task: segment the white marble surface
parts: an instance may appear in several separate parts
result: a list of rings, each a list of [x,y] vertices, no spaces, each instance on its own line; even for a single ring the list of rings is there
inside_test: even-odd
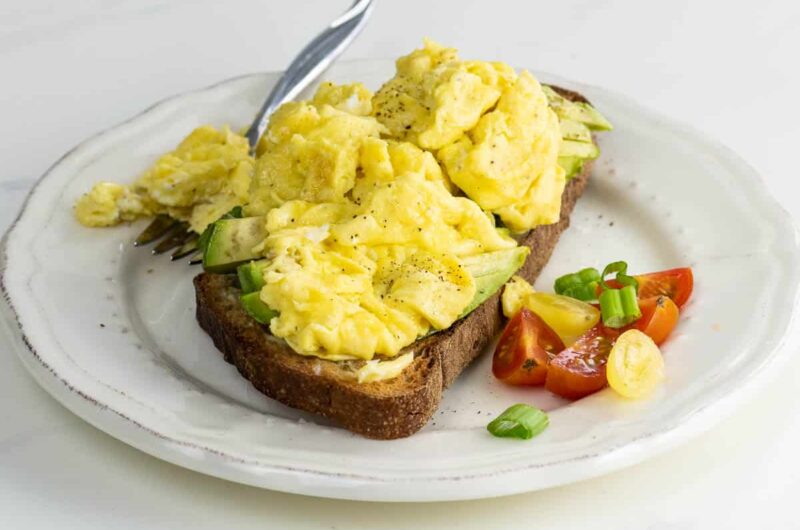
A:
[[[772,371],[769,382],[730,418],[687,445],[630,469],[601,478],[547,491],[494,500],[422,505],[367,504],[316,499],[268,492],[209,478],[150,458],[85,425],[41,391],[1,341],[0,346],[0,528],[172,528],[191,527],[373,529],[413,527],[428,528],[606,528],[618,530],[705,528],[800,528],[793,505],[800,493],[800,400],[795,388],[800,377],[800,358]],[[800,82],[796,54],[800,46],[800,5],[791,1],[729,2],[667,2],[576,0],[554,2],[380,0],[372,21],[345,57],[394,57],[417,45],[424,34],[459,47],[465,56],[497,58],[615,89],[716,136],[763,172],[766,184],[796,218],[800,218],[794,146],[800,139],[800,111],[796,105]],[[87,136],[127,118],[160,98],[246,72],[281,68],[306,39],[343,8],[346,2],[191,1],[121,0],[109,1],[1,0],[0,17],[0,229],[7,226],[34,180],[60,155]]]

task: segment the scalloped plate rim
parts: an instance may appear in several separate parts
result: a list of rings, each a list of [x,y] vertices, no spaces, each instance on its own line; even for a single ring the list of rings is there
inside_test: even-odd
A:
[[[6,284],[6,244],[24,214],[31,199],[56,167],[92,148],[103,138],[189,95],[207,92],[249,78],[262,77],[266,74],[248,74],[228,79],[203,88],[174,95],[150,106],[138,114],[87,139],[66,153],[39,178],[25,200],[19,214],[3,237],[2,275],[0,281],[10,318],[6,318],[7,330],[17,341],[15,351],[36,380],[55,398],[76,414],[98,428],[154,456],[197,471],[248,484],[298,493],[307,493],[342,498],[369,498],[377,500],[436,500],[478,498],[525,491],[518,488],[503,488],[501,484],[495,484],[490,495],[447,493],[439,487],[435,498],[421,497],[413,493],[401,494],[387,490],[376,496],[348,495],[348,486],[362,488],[365,483],[405,482],[413,491],[413,485],[433,479],[395,480],[377,476],[334,474],[252,461],[247,462],[224,454],[207,453],[200,460],[189,453],[203,449],[165,438],[160,434],[130,420],[121,412],[113,410],[89,396],[71,391],[70,383],[52,371],[36,351],[27,337],[13,307],[12,296]],[[641,461],[709,428],[732,410],[737,403],[756,389],[757,383],[765,380],[764,372],[787,358],[786,352],[791,351],[789,331],[797,327],[798,315],[796,308],[786,322],[783,335],[771,354],[742,386],[729,389],[715,401],[694,411],[680,426],[647,432],[637,439],[601,454],[588,454],[550,463],[540,467],[580,465],[587,460],[592,460],[592,469],[588,472],[584,469],[568,471],[558,480],[551,481],[550,486],[599,475]],[[758,174],[732,151],[683,123],[680,128],[690,131],[716,149],[722,151],[738,164],[739,175],[752,180],[752,188],[760,191],[758,199],[773,208],[775,229],[788,230],[794,241],[789,250],[794,263],[798,262],[797,231],[788,213],[769,195]],[[516,473],[508,471],[498,474],[441,477],[442,481],[455,483],[501,477]],[[303,487],[303,479],[292,481],[283,488],[276,486],[274,480],[282,474],[304,476],[314,487]],[[665,126],[677,125],[670,119],[635,105],[638,110],[662,121]],[[797,307],[798,293],[795,281],[793,307]],[[590,87],[586,84],[567,81],[568,86]],[[628,100],[605,89],[595,88],[618,98]],[[338,484],[332,488],[329,479]]]

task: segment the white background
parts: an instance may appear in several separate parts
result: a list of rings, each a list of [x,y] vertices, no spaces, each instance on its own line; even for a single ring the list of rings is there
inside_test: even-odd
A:
[[[800,528],[795,508],[800,491],[800,357],[772,370],[767,384],[731,417],[687,445],[623,472],[548,491],[492,500],[434,504],[402,505],[333,501],[268,492],[203,476],[159,461],[130,448],[83,423],[40,390],[0,338],[0,528],[323,528],[327,529],[440,528],[656,529],[713,528]],[[464,57],[496,59],[611,88],[711,134],[741,154],[763,174],[767,185],[797,220],[800,215],[795,157],[800,153],[800,3],[787,1],[733,2],[557,0],[537,1],[379,0],[371,22],[344,58],[396,57],[417,46],[425,35],[461,49]],[[42,1],[0,0],[0,229],[7,227],[32,183],[58,157],[87,136],[122,121],[163,97],[249,72],[281,69],[308,39],[347,5],[347,1],[185,0]]]

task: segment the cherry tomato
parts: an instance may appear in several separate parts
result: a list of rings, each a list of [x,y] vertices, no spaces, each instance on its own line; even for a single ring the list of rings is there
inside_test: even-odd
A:
[[[693,276],[692,269],[687,267],[667,270],[659,272],[634,276],[639,283],[638,292],[639,299],[645,299],[661,295],[671,298],[679,308],[683,306],[691,296],[693,288]]]
[[[691,268],[685,268],[678,268],[657,272],[633,276],[638,282],[638,296],[640,300],[661,295],[671,298],[680,309],[690,297],[693,290],[693,273]],[[623,287],[614,278],[605,282],[612,288],[619,288]],[[598,294],[603,289],[598,286]]]
[[[677,305],[671,298],[661,295],[640,300],[639,304],[642,315],[632,327],[637,329],[643,332],[647,335],[658,345],[662,344],[670,334],[678,322],[679,314],[679,310]]]
[[[583,335],[571,346],[561,352],[552,359],[549,366],[545,385],[546,389],[560,396],[570,399],[578,399],[602,389],[607,384],[606,367],[608,356],[619,333],[617,330],[606,328],[601,324],[596,326]]]
[[[664,362],[658,347],[652,339],[637,329],[631,329],[620,335],[614,345],[609,355],[606,370],[609,386],[620,395],[630,398],[639,398],[651,393],[663,377]]]
[[[525,306],[544,320],[546,324],[558,334],[565,344],[571,344],[600,321],[600,310],[587,303],[576,299],[561,295],[537,292],[531,292],[524,299]]]
[[[551,357],[564,349],[564,344],[555,332],[539,317],[524,307],[508,323],[499,341],[493,356],[492,370],[495,377],[507,383],[515,385],[541,385],[546,379],[548,370],[547,366]]]

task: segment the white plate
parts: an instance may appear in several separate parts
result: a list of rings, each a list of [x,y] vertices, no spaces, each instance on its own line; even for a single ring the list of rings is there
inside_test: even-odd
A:
[[[17,353],[33,375],[57,400],[98,428],[154,456],[211,475],[271,489],[347,499],[422,501],[489,497],[543,488],[597,475],[635,463],[708,427],[734,404],[744,381],[750,381],[787,348],[785,337],[794,317],[800,271],[796,233],[788,216],[767,193],[756,174],[730,151],[604,90],[541,75],[585,93],[617,127],[601,139],[603,152],[588,190],[573,215],[573,221],[537,285],[547,290],[558,273],[625,258],[637,272],[691,264],[695,271],[696,291],[673,338],[664,346],[667,379],[652,398],[638,402],[624,401],[607,390],[570,405],[539,390],[511,389],[492,380],[487,355],[470,367],[449,391],[430,425],[408,439],[386,442],[366,440],[262,397],[227,364],[195,321],[192,276],[200,270],[131,248],[131,239],[145,224],[102,230],[84,229],[73,219],[72,204],[97,180],[129,181],[194,128],[203,123],[245,125],[276,78],[274,73],[234,79],[160,103],[125,123],[88,140],[59,161],[36,186],[7,237],[3,287],[17,326]],[[525,400],[550,409],[551,428],[532,442],[492,438],[484,425],[508,405]],[[373,88],[393,72],[389,60],[338,64],[327,77],[338,81],[361,80]]]

